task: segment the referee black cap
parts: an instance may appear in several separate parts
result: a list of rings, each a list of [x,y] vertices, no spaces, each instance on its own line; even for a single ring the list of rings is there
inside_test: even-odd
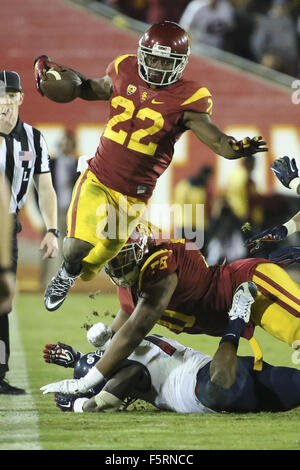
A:
[[[22,89],[20,77],[18,73],[14,71],[9,71],[3,70],[5,71],[0,71],[0,88],[5,88],[5,91],[22,91]]]

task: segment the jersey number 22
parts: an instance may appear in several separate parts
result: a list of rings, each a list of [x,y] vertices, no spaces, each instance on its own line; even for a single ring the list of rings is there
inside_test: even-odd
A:
[[[153,120],[153,125],[145,129],[138,129],[132,133],[127,147],[132,150],[148,155],[154,156],[157,146],[157,144],[150,142],[146,144],[141,143],[141,140],[148,135],[153,135],[161,130],[164,125],[164,118],[160,113],[150,108],[146,107],[140,109],[137,114],[136,117],[142,120],[149,119]],[[112,117],[109,121],[104,132],[103,136],[120,144],[120,145],[124,145],[128,133],[122,130],[117,131],[113,130],[113,127],[120,122],[126,121],[132,118],[135,110],[135,107],[133,101],[121,96],[117,96],[112,99],[111,104],[115,109],[120,106],[124,108],[123,112]]]

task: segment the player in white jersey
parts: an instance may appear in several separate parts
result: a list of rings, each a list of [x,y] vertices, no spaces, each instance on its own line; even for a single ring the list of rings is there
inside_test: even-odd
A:
[[[137,391],[133,390],[132,397],[142,399],[152,404],[160,409],[186,413],[198,412],[199,413],[211,411],[200,402],[195,393],[196,385],[196,376],[195,372],[211,361],[211,357],[203,353],[184,346],[176,341],[155,335],[147,337],[136,349],[134,353],[129,356],[129,360],[140,362],[146,367],[151,379],[151,387],[145,392]]]
[[[195,372],[211,361],[212,357],[182,345],[176,341],[157,335],[152,335],[143,340],[135,350],[112,376],[121,385],[120,404],[126,398],[142,399],[160,409],[186,413],[211,411],[203,405],[195,395],[196,383],[197,378]],[[104,350],[99,350],[83,355],[67,345],[60,343],[53,345],[46,345],[44,352],[45,361],[68,367],[74,366],[74,377],[79,378],[87,373],[89,368],[103,355]],[[74,411],[83,411],[82,406],[89,398],[73,399]],[[103,389],[106,382],[102,382],[96,390],[92,390],[92,394]],[[108,380],[104,389],[110,384]],[[65,410],[65,405],[61,409]]]
[[[143,340],[133,353],[120,366],[114,373],[84,397],[55,393],[56,405],[63,411],[87,412],[108,411],[118,411],[128,400],[141,399],[150,403],[159,409],[185,413],[234,412],[284,411],[300,406],[300,370],[284,367],[274,367],[264,362],[262,371],[254,371],[253,366],[253,357],[236,357],[236,349],[234,344],[223,337],[214,358],[162,336],[152,335]],[[83,355],[64,343],[47,344],[44,353],[45,361],[68,367],[74,367],[74,375],[76,379],[83,377],[105,352],[101,350]]]

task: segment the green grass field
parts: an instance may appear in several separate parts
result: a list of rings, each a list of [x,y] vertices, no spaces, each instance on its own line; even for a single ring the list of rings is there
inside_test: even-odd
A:
[[[70,344],[85,353],[92,350],[86,340],[84,325],[102,321],[110,323],[118,308],[118,302],[115,297],[108,295],[98,295],[92,298],[88,295],[78,294],[69,295],[63,306],[56,312],[47,312],[43,305],[42,295],[21,294],[16,298],[15,313],[11,314],[11,334],[12,354],[8,378],[13,385],[25,386],[29,393],[23,397],[0,397],[0,416],[1,428],[5,430],[0,436],[0,450],[15,450],[100,450],[224,450],[288,450],[300,448],[299,422],[300,416],[300,408],[285,413],[235,414],[204,415],[198,414],[177,414],[169,412],[161,412],[142,402],[137,402],[124,412],[112,414],[93,414],[63,413],[54,405],[53,395],[42,395],[39,389],[42,385],[65,378],[71,378],[73,369],[67,369],[44,363],[42,356],[43,344],[60,341]],[[270,337],[261,330],[257,330],[256,335],[264,352],[264,359],[275,365],[284,365],[292,367],[292,350],[286,345]],[[175,337],[183,343],[212,355],[220,339],[203,336],[181,334]],[[246,340],[241,339],[239,354],[251,354],[251,349]],[[154,332],[175,338],[166,328],[156,327]]]

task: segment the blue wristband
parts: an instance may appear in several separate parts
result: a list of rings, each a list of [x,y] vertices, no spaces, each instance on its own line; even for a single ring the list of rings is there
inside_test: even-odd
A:
[[[229,319],[228,325],[224,333],[220,342],[220,344],[224,342],[231,342],[236,348],[237,350],[238,346],[240,337],[245,326],[245,321],[241,318],[236,318],[238,319],[231,320]]]

